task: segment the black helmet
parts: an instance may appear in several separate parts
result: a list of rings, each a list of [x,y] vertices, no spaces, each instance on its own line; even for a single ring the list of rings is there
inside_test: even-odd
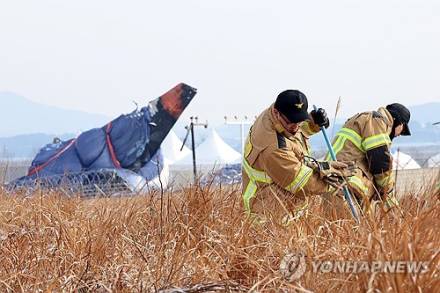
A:
[[[307,111],[308,106],[308,102],[306,97],[303,93],[298,90],[285,90],[279,94],[276,100],[274,105],[275,109],[284,115],[292,123],[298,123],[303,121],[309,118],[309,115]]]
[[[387,105],[386,108],[390,113],[394,119],[394,125],[398,125],[403,124],[403,130],[401,134],[401,135],[406,136],[412,135],[411,134],[408,124],[410,120],[410,112],[406,107],[401,104],[397,103],[392,103],[394,104]]]

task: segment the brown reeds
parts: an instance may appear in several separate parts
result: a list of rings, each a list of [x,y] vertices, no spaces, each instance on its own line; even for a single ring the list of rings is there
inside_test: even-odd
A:
[[[0,197],[0,292],[66,291],[87,292],[176,292],[230,292],[247,291],[350,292],[379,290],[383,292],[433,292],[440,287],[439,275],[440,245],[440,216],[439,197],[432,192],[404,196],[401,202],[401,213],[396,210],[386,213],[380,209],[374,214],[364,216],[360,226],[356,226],[347,210],[342,219],[337,219],[335,214],[323,210],[325,206],[317,198],[308,215],[286,228],[270,223],[262,225],[252,224],[245,220],[240,205],[240,192],[237,187],[196,186],[177,192],[153,193],[145,196],[89,199],[69,198],[61,194],[38,192],[31,197],[3,193]],[[323,260],[368,261],[387,261],[396,260],[429,262],[429,272],[422,274],[396,273],[372,273],[349,274],[313,272],[310,262]],[[306,256],[307,270],[303,276],[293,281],[287,280],[279,270],[281,260],[287,253],[303,252]]]

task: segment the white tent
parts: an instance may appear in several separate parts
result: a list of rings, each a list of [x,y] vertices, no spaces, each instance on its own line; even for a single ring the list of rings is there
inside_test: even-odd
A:
[[[236,151],[222,140],[215,130],[212,130],[206,140],[196,148],[196,161],[198,165],[219,165],[228,164],[239,163],[241,159],[241,154]],[[192,155],[190,154],[184,158],[176,163],[177,164],[187,165],[192,164]]]
[[[440,153],[438,154],[433,156],[428,159],[428,167],[434,168],[436,167],[440,167]]]
[[[419,164],[410,156],[404,153],[399,151],[400,152],[394,151],[396,152],[392,152],[393,160],[393,170],[397,170],[396,169],[400,170],[419,169],[421,168]]]
[[[181,152],[181,150],[180,150],[182,146],[182,142],[177,136],[174,131],[171,130],[167,136],[164,140],[161,145],[162,152],[166,162],[170,165],[180,160],[191,153],[190,149],[188,147],[184,146]]]
[[[167,188],[169,181],[170,176],[169,165],[166,161],[166,159],[164,159],[164,165],[162,170],[159,176],[156,177],[149,181],[142,189],[143,191],[148,192],[149,190],[156,189]]]

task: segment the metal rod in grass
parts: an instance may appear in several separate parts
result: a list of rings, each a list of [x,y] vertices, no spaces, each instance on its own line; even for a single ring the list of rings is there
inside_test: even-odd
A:
[[[353,218],[358,222],[356,223],[360,224],[360,219],[355,207],[350,193],[347,186],[344,186],[343,189],[344,197],[348,204],[351,211]],[[322,126],[321,125],[320,129],[324,137],[328,150],[333,161],[337,161],[333,148],[328,137],[324,127]],[[313,107],[316,112],[318,109],[315,104]]]
[[[160,166],[161,168],[160,162],[158,157],[157,162],[157,166],[158,178],[160,186],[160,233],[161,243],[163,240],[163,205],[164,187],[161,178],[161,173]],[[163,169],[163,166],[162,167]]]
[[[397,192],[397,184],[399,169],[400,162],[399,159],[400,153],[400,149],[399,147],[397,148],[396,163],[395,176],[394,187],[394,191]]]
[[[341,104],[341,95],[338,99],[337,105],[335,111],[335,113],[333,121],[332,130],[331,138],[333,141],[334,135],[335,127],[337,116],[339,112]]]
[[[400,160],[399,162],[400,152],[400,147],[397,148],[396,165],[395,175],[394,190],[394,200],[397,200],[397,183],[399,170]],[[404,217],[403,212],[400,206],[401,205],[398,205],[396,206],[399,211],[401,216]]]

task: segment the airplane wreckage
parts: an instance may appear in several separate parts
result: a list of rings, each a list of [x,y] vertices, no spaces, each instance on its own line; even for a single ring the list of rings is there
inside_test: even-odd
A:
[[[80,194],[84,196],[103,195],[107,196],[121,194],[146,192],[152,188],[160,188],[166,186],[168,179],[168,167],[164,164],[164,160],[160,146],[163,141],[177,120],[196,94],[196,89],[181,83],[160,97],[149,102],[147,106],[126,115],[122,115],[100,128],[95,128],[82,133],[78,137],[65,141],[56,141],[43,147],[34,158],[26,176],[17,179],[9,183],[5,188],[10,191],[22,190],[29,192],[39,189],[58,189],[67,194]]]

